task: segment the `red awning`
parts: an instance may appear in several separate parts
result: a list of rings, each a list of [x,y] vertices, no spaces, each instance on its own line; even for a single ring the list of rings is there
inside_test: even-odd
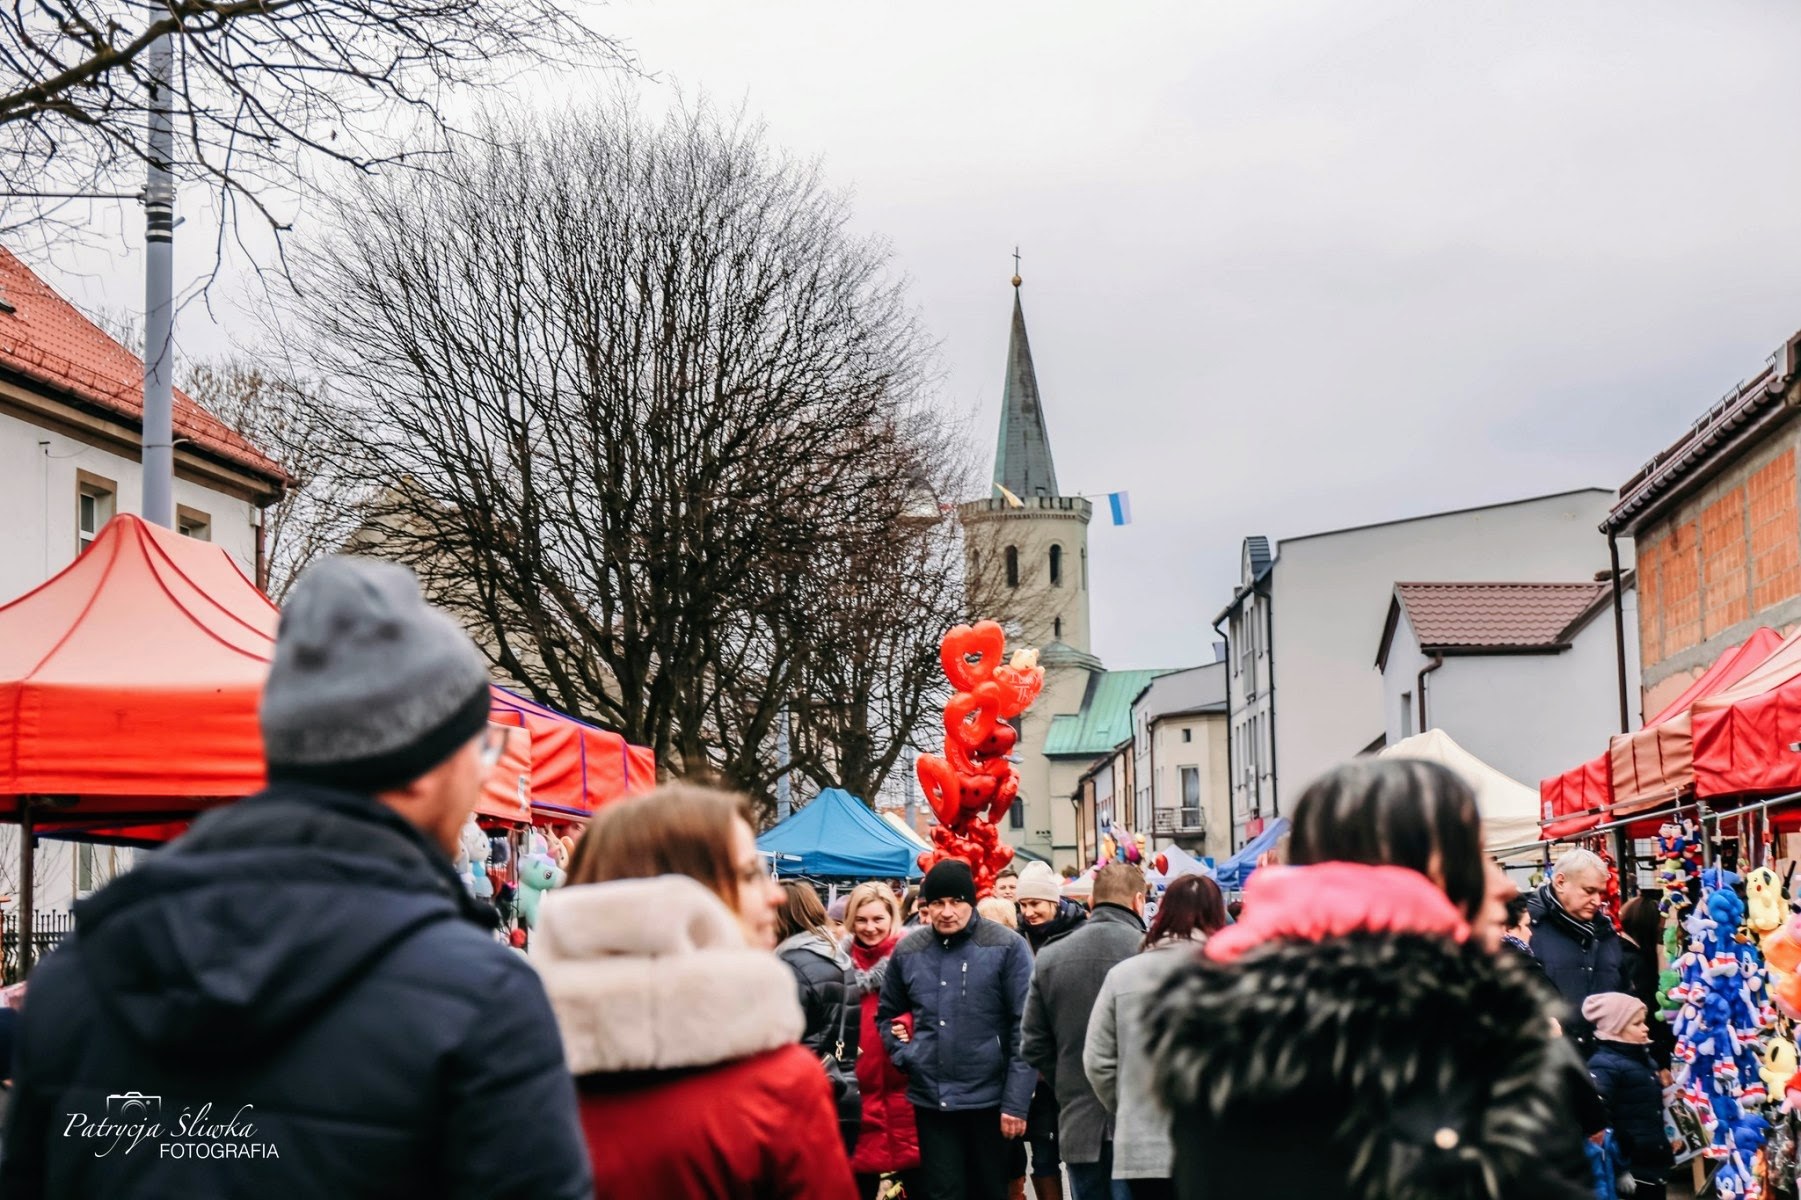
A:
[[[1783,640],[1774,630],[1761,627],[1743,644],[1725,652],[1677,698],[1645,723],[1638,733],[1614,738],[1609,751],[1560,775],[1541,781],[1543,833],[1550,838],[1573,837],[1599,824],[1610,815],[1624,815],[1652,807],[1660,800],[1674,794],[1664,785],[1649,783],[1641,787],[1637,755],[1628,760],[1634,762],[1633,789],[1627,793],[1630,807],[1616,805],[1615,747],[1639,745],[1646,757],[1658,751],[1656,729],[1685,714],[1698,700],[1732,687],[1770,656]]]
[[[1801,673],[1801,635],[1794,635],[1766,648],[1771,631],[1762,629],[1731,655],[1732,659],[1706,694],[1694,697],[1684,708],[1660,714],[1661,721],[1631,734],[1613,737],[1609,752],[1614,815],[1629,816],[1680,796],[1695,786],[1693,719],[1701,710],[1728,705],[1743,697],[1757,695]]]
[[[272,653],[279,613],[221,549],[123,515],[106,524],[85,554],[44,584],[0,609],[0,798],[0,812],[17,810],[18,796],[75,797],[84,813],[186,815],[221,799],[251,794],[263,785],[258,699]],[[48,824],[73,807],[43,809]]]
[[[606,802],[650,789],[655,783],[655,760],[649,749],[631,745],[620,735],[580,721],[497,686],[493,690],[493,721],[522,727],[529,732],[531,749],[531,801],[534,812],[553,817],[584,818]]]
[[[121,515],[104,526],[88,550],[56,577],[0,609],[0,819],[17,819],[21,797],[40,797],[32,818],[41,829],[67,828],[74,836],[152,842],[179,835],[191,815],[262,789],[265,777],[258,711],[280,615],[221,548]],[[497,775],[512,787],[491,780],[482,811],[521,820],[516,784],[522,773],[530,779],[532,812],[567,818],[583,818],[600,804],[655,784],[651,751],[496,688],[492,721],[529,729],[530,737],[512,739]]]

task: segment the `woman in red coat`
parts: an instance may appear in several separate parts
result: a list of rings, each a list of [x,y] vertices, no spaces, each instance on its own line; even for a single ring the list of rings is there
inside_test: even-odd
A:
[[[575,1074],[597,1198],[635,1200],[705,1197],[723,1200],[850,1200],[857,1193],[841,1141],[830,1085],[817,1057],[797,1043],[803,1020],[792,975],[772,952],[779,890],[767,879],[739,798],[709,789],[674,784],[600,810],[579,843],[569,869],[569,885],[546,894],[530,949],[556,1016],[570,1068]]]
[[[882,883],[865,883],[852,890],[846,908],[846,919],[852,931],[849,948],[861,994],[860,1049],[856,1071],[862,1102],[861,1130],[851,1162],[862,1200],[875,1200],[883,1174],[899,1174],[909,1200],[924,1200],[926,1194],[919,1170],[920,1158],[914,1110],[907,1096],[908,1077],[892,1064],[876,1027],[876,1009],[889,959],[899,939],[899,909],[891,890]]]

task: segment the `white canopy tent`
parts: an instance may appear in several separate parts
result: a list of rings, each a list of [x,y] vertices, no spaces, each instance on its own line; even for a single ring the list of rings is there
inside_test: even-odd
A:
[[[1435,728],[1405,739],[1379,752],[1381,757],[1410,758],[1440,763],[1460,776],[1474,789],[1483,824],[1484,847],[1494,849],[1535,842],[1539,838],[1540,792],[1496,770],[1466,750],[1442,730]]]

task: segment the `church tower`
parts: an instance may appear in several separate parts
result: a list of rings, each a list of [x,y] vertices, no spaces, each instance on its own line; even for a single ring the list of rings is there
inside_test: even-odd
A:
[[[1069,769],[1046,756],[1046,740],[1056,716],[1080,712],[1091,682],[1102,670],[1091,650],[1087,534],[1093,508],[1087,498],[1060,495],[1019,292],[1021,280],[1017,273],[1011,280],[1015,290],[991,496],[958,505],[964,536],[967,596],[971,618],[993,618],[1008,628],[1009,646],[1038,647],[1047,682],[1036,705],[1019,720],[1018,765],[1021,787],[1004,834],[1012,844],[1063,864],[1076,861],[1076,816],[1068,794]]]
[[[1020,297],[1020,276],[1013,276],[1015,292],[991,495],[958,506],[963,527],[970,603],[1005,623],[1011,622],[1010,641],[1042,648],[1057,644],[1086,656],[1090,651],[1087,528],[1093,512],[1088,499],[1060,495]]]

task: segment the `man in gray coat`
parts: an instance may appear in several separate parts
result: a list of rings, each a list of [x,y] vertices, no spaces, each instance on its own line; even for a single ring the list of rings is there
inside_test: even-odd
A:
[[[1107,1200],[1128,1195],[1123,1184],[1116,1187],[1112,1179],[1112,1118],[1096,1096],[1084,1070],[1083,1055],[1090,1019],[1107,974],[1116,965],[1139,952],[1144,938],[1145,880],[1137,867],[1114,863],[1100,870],[1094,882],[1092,915],[1086,923],[1039,952],[1024,1019],[1023,1056],[1053,1088],[1060,1106],[1059,1134],[1075,1200]]]

